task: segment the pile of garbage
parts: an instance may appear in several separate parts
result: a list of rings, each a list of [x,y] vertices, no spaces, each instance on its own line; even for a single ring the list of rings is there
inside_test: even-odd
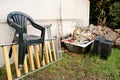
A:
[[[120,31],[119,29],[116,29],[114,30],[108,27],[97,26],[93,25],[89,25],[88,28],[91,33],[96,37],[99,36],[103,36],[105,39],[113,41],[113,45],[119,45],[120,45]],[[119,43],[119,44],[118,44],[118,43]]]
[[[113,41],[113,45],[120,45],[120,30],[113,30],[110,28],[109,27],[97,26],[90,24],[92,25],[90,25],[86,28],[82,29],[81,27],[76,27],[74,31],[73,32],[73,33],[65,35],[64,38],[64,39],[70,37],[72,37],[72,42],[79,43],[81,44],[82,42],[83,44],[86,43],[90,42],[90,41],[95,39],[99,36],[103,36],[105,39]]]
[[[119,39],[118,37],[115,41],[115,45],[116,45],[120,46],[120,37],[119,35]],[[120,29],[115,29],[115,32],[119,34],[120,35]]]
[[[111,29],[112,28],[99,26],[90,25],[88,28],[92,34],[94,34],[96,36],[102,36],[106,39],[108,40],[115,41],[120,35]]]

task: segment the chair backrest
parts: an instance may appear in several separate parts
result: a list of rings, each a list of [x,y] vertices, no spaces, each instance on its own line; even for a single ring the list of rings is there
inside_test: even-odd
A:
[[[24,29],[24,33],[27,33],[27,22],[29,21],[31,23],[35,21],[31,18],[31,17],[26,14],[22,12],[16,11],[12,11],[14,12],[9,13],[7,17],[7,21],[10,26],[10,23],[11,21],[16,24],[20,26]]]

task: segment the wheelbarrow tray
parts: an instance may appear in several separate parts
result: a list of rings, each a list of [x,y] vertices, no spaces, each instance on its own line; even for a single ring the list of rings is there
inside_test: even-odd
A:
[[[73,52],[80,53],[85,53],[89,51],[93,42],[94,42],[94,40],[90,41],[89,42],[84,44],[80,44],[72,42],[73,41],[72,38],[67,38],[69,39],[65,39],[61,41],[64,43],[68,50]]]

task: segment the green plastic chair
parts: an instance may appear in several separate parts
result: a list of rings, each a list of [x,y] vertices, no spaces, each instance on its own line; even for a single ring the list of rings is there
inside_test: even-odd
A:
[[[22,69],[24,61],[25,55],[27,52],[27,46],[36,44],[40,44],[41,42],[42,46],[42,60],[43,58],[44,43],[45,33],[45,28],[35,23],[33,19],[28,15],[22,12],[16,11],[12,11],[14,12],[9,13],[7,17],[7,23],[12,27],[15,29],[15,33],[14,37],[13,42],[17,42],[19,46],[18,59],[18,68],[21,69]],[[27,26],[28,21],[34,28],[36,28],[41,31],[41,32],[40,36],[31,35],[27,35],[27,28],[30,28],[28,27]],[[10,48],[9,57],[11,57],[12,52],[12,48],[11,50]]]

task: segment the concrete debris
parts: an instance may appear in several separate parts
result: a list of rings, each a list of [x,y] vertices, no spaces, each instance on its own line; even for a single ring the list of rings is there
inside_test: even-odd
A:
[[[115,41],[115,45],[120,46],[120,38],[119,38]]]
[[[120,29],[115,29],[114,31],[118,33],[120,36]]]
[[[118,40],[116,39],[120,37],[120,35],[111,29],[111,28],[99,26],[98,26],[91,25],[88,27],[91,32],[97,37],[98,36],[103,36],[105,39],[113,41]]]

